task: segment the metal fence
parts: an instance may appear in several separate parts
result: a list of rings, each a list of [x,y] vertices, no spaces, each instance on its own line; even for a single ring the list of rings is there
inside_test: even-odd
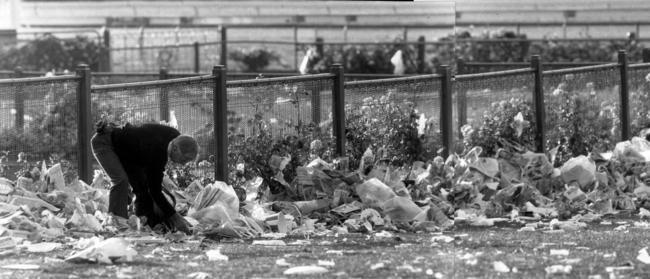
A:
[[[627,72],[627,75],[629,83],[629,99],[631,100],[629,106],[630,128],[630,133],[633,135],[638,135],[641,130],[650,126],[650,63],[642,63],[640,64],[630,65]]]
[[[459,138],[458,129],[465,123],[475,126],[482,125],[488,108],[518,98],[532,106],[534,149],[541,152],[550,150],[569,135],[592,139],[595,146],[605,147],[620,140],[627,139],[639,129],[649,127],[647,101],[650,97],[650,64],[627,65],[625,53],[619,52],[619,62],[571,69],[543,71],[538,56],[534,56],[528,68],[481,74],[451,76],[450,67],[442,66],[439,74],[347,82],[341,66],[334,66],[329,74],[323,74],[250,80],[227,80],[226,67],[216,66],[210,75],[131,83],[90,86],[91,75],[87,68],[81,68],[72,76],[0,80],[0,95],[3,101],[1,115],[6,119],[7,129],[35,133],[3,133],[1,149],[13,154],[21,151],[44,156],[48,153],[60,153],[66,158],[77,159],[80,177],[85,180],[90,179],[92,157],[87,143],[91,134],[90,123],[103,115],[120,121],[146,122],[176,119],[180,132],[196,135],[201,143],[204,157],[213,156],[216,166],[214,171],[218,179],[226,179],[232,165],[232,150],[247,144],[245,139],[259,135],[262,131],[274,137],[310,135],[321,138],[335,150],[334,156],[348,155],[348,135],[366,127],[377,146],[389,142],[381,132],[404,119],[409,123],[417,122],[418,135],[431,145],[420,150],[444,150],[443,155],[454,151],[455,143]],[[59,109],[41,109],[45,104]],[[576,115],[582,115],[583,119],[569,119]],[[69,110],[61,115],[62,106]]]
[[[59,159],[69,161],[74,167],[81,160],[79,147],[90,144],[81,142],[78,137],[78,123],[83,123],[78,114],[80,92],[84,89],[83,79],[78,75],[76,76],[41,77],[34,78],[6,79],[0,80],[0,135],[0,149],[3,153],[5,166],[14,171],[18,171],[20,165],[12,165],[8,162],[17,162],[19,158],[19,153],[23,153],[22,159],[26,160]]]
[[[492,106],[499,106],[501,102],[506,102],[513,99],[518,99],[524,102],[532,103],[534,90],[534,72],[529,66],[528,68],[478,74],[459,75],[455,77],[453,84],[454,110],[455,119],[454,120],[455,126],[454,133],[459,133],[462,126],[468,124],[475,128],[480,127],[483,123],[485,115]],[[455,134],[455,138],[460,137],[460,134]]]

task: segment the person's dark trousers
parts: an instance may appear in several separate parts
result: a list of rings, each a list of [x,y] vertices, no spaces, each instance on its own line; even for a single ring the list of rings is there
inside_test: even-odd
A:
[[[94,156],[108,176],[110,177],[111,185],[109,196],[109,201],[108,212],[121,217],[128,219],[128,212],[127,208],[130,203],[130,187],[127,174],[114,150],[111,139],[111,135],[110,131],[99,131],[91,138],[91,145]]]

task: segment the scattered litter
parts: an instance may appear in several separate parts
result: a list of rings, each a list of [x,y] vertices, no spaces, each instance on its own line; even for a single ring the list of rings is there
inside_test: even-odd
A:
[[[650,264],[650,256],[647,251],[648,247],[644,247],[638,251],[638,254],[636,259],[645,264]]]
[[[550,249],[550,255],[553,256],[568,256],[569,254],[569,250],[565,249]]]
[[[280,240],[253,240],[252,245],[272,246],[285,246],[287,245],[284,241]]]
[[[205,272],[194,272],[187,275],[187,278],[194,279],[206,279],[211,278],[211,275]]]
[[[327,273],[328,269],[325,268],[320,266],[315,266],[311,265],[313,266],[301,266],[293,267],[288,269],[283,272],[284,275],[307,275],[320,274]]]
[[[25,248],[26,246],[28,252],[39,253],[46,253],[62,247],[62,243],[44,242],[40,242],[42,243],[37,243],[25,245]]]
[[[318,261],[317,265],[322,266],[330,267],[334,267],[335,266],[335,262],[334,261],[322,260],[318,260]]]
[[[431,239],[432,242],[440,242],[449,243],[455,240],[454,239],[454,238],[449,236],[443,235],[439,235],[441,236],[433,236]]]
[[[39,265],[31,264],[10,264],[8,265],[0,266],[0,268],[6,269],[21,270],[36,270],[40,269],[40,266]]]
[[[570,274],[572,270],[572,266],[570,265],[553,265],[545,268],[546,273],[551,275],[564,274]]]
[[[387,231],[380,231],[382,232],[375,233],[375,237],[380,238],[392,238],[394,235],[391,233]]]
[[[278,259],[277,259],[275,263],[276,265],[286,267],[286,266],[290,266],[291,264],[286,261],[286,259],[282,258]]]
[[[405,265],[397,266],[396,269],[399,270],[404,270],[408,271],[412,273],[418,273],[422,272],[422,268],[416,267],[412,267],[414,266],[407,264],[403,264]]]
[[[209,261],[228,261],[229,259],[229,257],[221,253],[220,249],[215,249],[207,251],[206,252],[206,256],[207,256]]]
[[[511,271],[509,267],[504,263],[500,261],[496,261],[494,262],[493,263],[493,269],[497,272],[507,273]]]
[[[122,238],[109,238],[74,254],[65,259],[65,261],[74,262],[92,262],[108,264],[112,264],[115,260],[122,259],[128,262],[133,261],[133,257],[137,255],[137,252],[131,247],[129,242]]]

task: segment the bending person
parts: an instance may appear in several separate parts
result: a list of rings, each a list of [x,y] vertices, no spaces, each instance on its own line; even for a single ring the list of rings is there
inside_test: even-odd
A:
[[[171,127],[159,124],[126,125],[122,127],[101,120],[96,126],[96,132],[91,140],[91,144],[94,156],[110,178],[111,182],[108,211],[113,215],[128,219],[128,206],[131,202],[129,184],[135,196],[134,206],[136,216],[145,217],[147,225],[153,228],[158,224],[166,224],[170,229],[190,233],[189,223],[175,211],[174,207],[167,199],[163,193],[162,184],[165,167],[169,160],[175,163],[185,164],[196,159],[198,152],[198,144],[191,136],[181,135],[179,131]]]

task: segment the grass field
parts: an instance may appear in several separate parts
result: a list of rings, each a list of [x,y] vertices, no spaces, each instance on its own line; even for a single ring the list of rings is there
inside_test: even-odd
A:
[[[39,265],[41,269],[30,271],[15,271],[0,269],[0,275],[4,278],[117,278],[185,278],[193,272],[205,272],[213,278],[295,278],[282,274],[289,267],[277,264],[276,260],[283,259],[292,266],[307,265],[316,265],[319,260],[331,262],[326,274],[306,276],[312,278],[556,278],[648,278],[650,274],[650,265],[637,260],[638,251],[650,245],[648,237],[648,223],[637,219],[612,218],[604,221],[592,223],[586,229],[574,231],[518,231],[523,224],[517,223],[502,223],[494,227],[471,227],[459,225],[445,233],[349,234],[334,236],[292,237],[283,239],[287,246],[270,246],[252,245],[251,240],[198,241],[154,243],[135,242],[139,254],[133,262],[114,265],[74,264],[61,261],[73,250],[69,247],[46,254],[20,252],[1,256],[0,265],[19,263]],[[205,251],[216,248],[229,257],[228,261],[211,262],[206,260]],[[550,274],[546,269],[553,265],[572,266],[568,274]],[[494,264],[497,260],[509,268],[509,272],[495,271]]]

